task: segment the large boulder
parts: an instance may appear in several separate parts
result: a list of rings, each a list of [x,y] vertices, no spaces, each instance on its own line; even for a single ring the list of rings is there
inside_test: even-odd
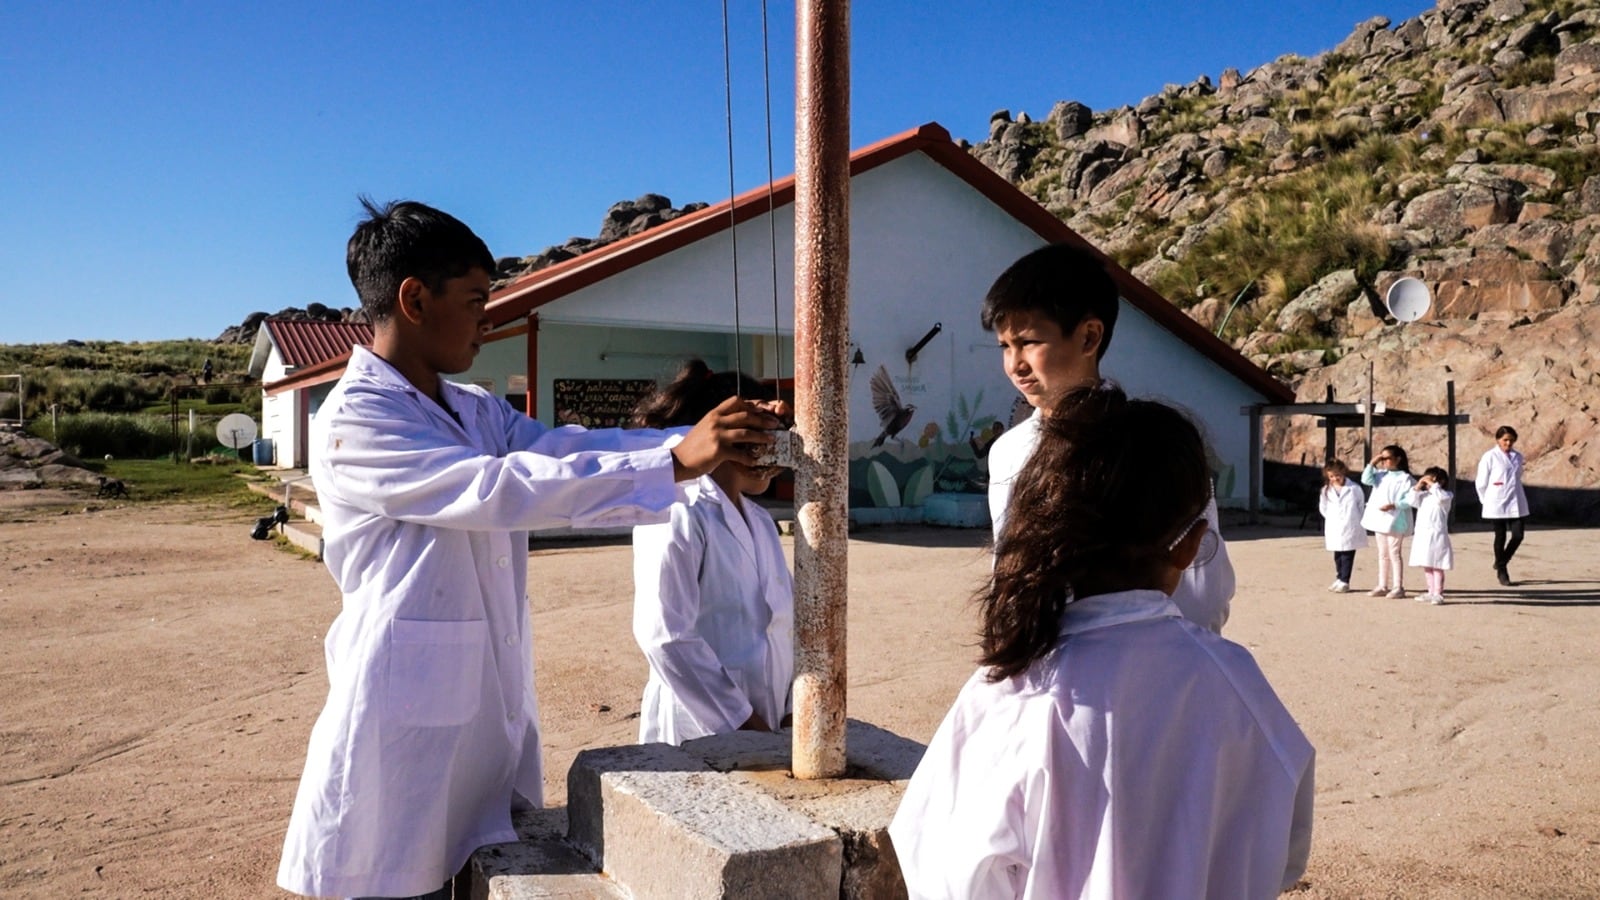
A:
[[[1362,290],[1353,270],[1345,269],[1329,274],[1288,303],[1279,313],[1277,319],[1277,331],[1289,334],[1302,334],[1319,333],[1331,335],[1344,331],[1344,315],[1352,300],[1361,295]]]

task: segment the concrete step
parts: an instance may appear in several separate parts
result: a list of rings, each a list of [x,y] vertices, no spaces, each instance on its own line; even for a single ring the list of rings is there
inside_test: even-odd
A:
[[[843,867],[843,848],[839,835],[770,796],[730,778],[680,748],[664,744],[647,744],[580,751],[568,773],[569,839],[637,897],[833,900],[839,896]]]
[[[281,532],[288,542],[312,554],[319,560],[323,557],[323,541],[321,525],[304,520],[298,521],[292,520],[281,527]]]
[[[598,872],[586,857],[566,840],[567,821],[566,808],[534,810],[514,816],[514,824],[520,838],[519,842],[482,847],[474,854],[469,866],[471,900],[625,900],[633,896],[608,877]]]

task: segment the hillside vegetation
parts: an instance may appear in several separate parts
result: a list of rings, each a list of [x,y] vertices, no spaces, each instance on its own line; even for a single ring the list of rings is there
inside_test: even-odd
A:
[[[1436,8],[1398,24],[1381,17],[1360,24],[1337,47],[1311,58],[1287,55],[1244,74],[1234,70],[1167,88],[1134,106],[1096,112],[1073,100],[1059,102],[1042,121],[1002,109],[991,117],[989,137],[969,149],[1198,321],[1295,388],[1302,400],[1362,398],[1371,365],[1378,396],[1396,407],[1443,413],[1448,380],[1472,420],[1461,441],[1467,473],[1499,423],[1518,425],[1536,483],[1587,488],[1600,482],[1600,432],[1591,405],[1600,392],[1600,373],[1588,349],[1600,322],[1600,7],[1574,0],[1439,0]],[[1322,438],[1308,418],[1270,423],[1268,454],[1290,462],[1321,462]],[[1381,299],[1388,286],[1403,275],[1421,278],[1433,292],[1433,309],[1422,322],[1403,326],[1389,317]],[[1380,433],[1443,463],[1443,428]],[[1361,463],[1358,437],[1347,434],[1338,449],[1352,463]]]

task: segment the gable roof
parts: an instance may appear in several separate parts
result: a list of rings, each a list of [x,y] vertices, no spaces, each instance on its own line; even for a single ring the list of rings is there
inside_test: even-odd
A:
[[[373,338],[372,325],[364,322],[333,322],[299,319],[282,319],[270,317],[262,322],[288,368],[298,369],[319,364],[348,354],[353,345],[371,345]]]
[[[1049,243],[1067,243],[1086,249],[1102,260],[1125,300],[1271,402],[1292,403],[1294,392],[1189,317],[1086,240],[1049,211],[955,143],[941,125],[930,123],[859,149],[850,156],[850,172],[853,176],[918,151],[947,169]],[[793,202],[795,179],[791,176],[753,190],[516,279],[493,293],[487,309],[496,327],[531,314],[541,306],[723,230]]]

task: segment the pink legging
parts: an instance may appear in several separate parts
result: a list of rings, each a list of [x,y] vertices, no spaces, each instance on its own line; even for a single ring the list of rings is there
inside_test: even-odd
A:
[[[1403,590],[1404,586],[1402,553],[1405,534],[1380,533],[1376,533],[1378,557],[1378,577],[1377,586]]]
[[[1445,570],[1438,568],[1424,567],[1424,572],[1427,585],[1428,593],[1437,596],[1442,596],[1444,587],[1445,577]]]

